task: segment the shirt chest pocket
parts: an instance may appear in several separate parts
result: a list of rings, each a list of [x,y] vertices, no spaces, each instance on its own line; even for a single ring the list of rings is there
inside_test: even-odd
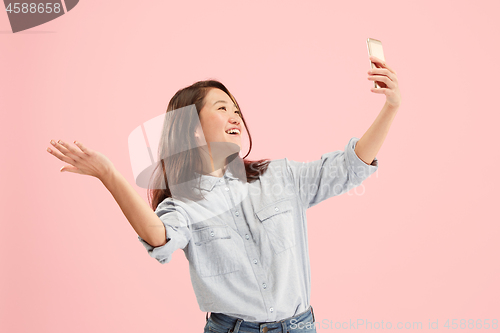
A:
[[[194,243],[195,259],[195,267],[200,277],[207,277],[220,275],[234,272],[239,270],[238,265],[237,250],[227,225],[214,225],[191,231]]]
[[[257,217],[261,221],[271,243],[271,245],[275,253],[278,254],[295,246],[295,231],[293,217],[293,208],[290,200],[285,200],[268,205],[256,213]]]

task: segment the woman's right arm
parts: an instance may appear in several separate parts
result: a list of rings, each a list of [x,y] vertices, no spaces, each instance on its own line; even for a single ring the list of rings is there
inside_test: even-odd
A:
[[[118,170],[112,168],[106,176],[101,177],[101,181],[110,192],[120,207],[123,213],[126,217],[137,234],[149,244],[154,247],[158,247],[166,244],[166,233],[165,228],[159,217],[155,213]]]
[[[99,179],[111,193],[120,207],[122,211],[138,235],[153,247],[158,247],[166,244],[166,229],[162,222],[158,216],[139,195],[135,190],[118,171],[107,157],[101,153],[90,149],[75,141],[75,143],[79,149],[75,149],[72,145],[60,141],[56,142],[51,140],[51,144],[58,150],[47,149],[47,151],[59,159],[69,164],[62,167],[60,171],[63,171],[93,176]]]

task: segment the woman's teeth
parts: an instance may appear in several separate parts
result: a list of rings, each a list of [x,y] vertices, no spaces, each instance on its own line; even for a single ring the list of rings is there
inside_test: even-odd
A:
[[[239,133],[241,132],[237,129],[233,129],[225,132],[228,134],[237,135],[241,134]]]

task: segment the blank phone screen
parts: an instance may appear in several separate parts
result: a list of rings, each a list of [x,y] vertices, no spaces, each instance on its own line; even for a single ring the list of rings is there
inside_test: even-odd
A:
[[[384,61],[385,61],[385,58],[383,52],[382,44],[375,42],[370,42],[370,46],[371,54],[372,55]]]

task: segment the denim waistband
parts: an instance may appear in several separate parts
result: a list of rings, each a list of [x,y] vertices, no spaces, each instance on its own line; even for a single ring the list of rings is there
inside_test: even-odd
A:
[[[231,332],[237,332],[240,328],[245,329],[245,328],[261,332],[265,332],[282,328],[284,330],[300,323],[311,322],[311,326],[315,322],[312,306],[309,306],[307,310],[294,316],[272,322],[258,322],[246,321],[240,318],[235,317],[220,313],[211,313],[210,318],[214,324],[227,328],[231,329]],[[208,320],[208,312],[207,314],[207,322]]]

